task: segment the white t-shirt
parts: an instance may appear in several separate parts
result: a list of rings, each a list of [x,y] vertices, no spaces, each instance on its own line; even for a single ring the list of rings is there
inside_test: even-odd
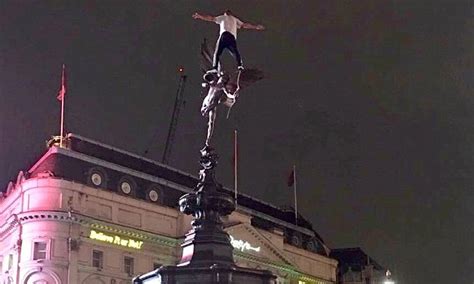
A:
[[[237,38],[237,29],[241,28],[243,24],[243,22],[239,19],[231,15],[228,15],[224,14],[216,17],[215,18],[214,22],[220,25],[220,34],[221,34],[227,31],[234,35],[235,38]]]

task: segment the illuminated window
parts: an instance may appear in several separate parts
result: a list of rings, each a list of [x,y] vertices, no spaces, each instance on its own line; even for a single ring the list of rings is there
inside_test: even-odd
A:
[[[34,246],[33,259],[34,260],[46,259],[47,247],[47,243],[45,242],[34,242]]]
[[[98,268],[98,269],[102,269],[103,267],[103,252],[98,250],[93,250],[92,255],[92,266]]]
[[[157,201],[159,196],[157,191],[153,189],[148,192],[148,196],[151,201],[155,202]]]
[[[130,194],[132,190],[132,187],[130,183],[125,181],[120,184],[120,187],[123,193],[128,194]]]
[[[98,173],[93,173],[91,176],[91,180],[94,185],[99,186],[101,185],[103,179],[101,175]]]
[[[134,274],[134,258],[126,256],[124,258],[124,272],[131,276]]]
[[[8,265],[7,269],[8,271],[11,270],[12,266],[13,268],[13,254],[9,254],[8,259]]]

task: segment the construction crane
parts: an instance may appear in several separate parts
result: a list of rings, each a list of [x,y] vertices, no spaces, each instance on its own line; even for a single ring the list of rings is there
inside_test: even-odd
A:
[[[184,99],[183,97],[185,85],[187,77],[184,73],[184,68],[180,66],[179,70],[180,76],[173,112],[170,123],[166,142],[165,147],[162,158],[162,163],[167,164],[169,163],[173,145],[174,143],[174,139],[178,121],[179,116],[181,109],[184,104]]]

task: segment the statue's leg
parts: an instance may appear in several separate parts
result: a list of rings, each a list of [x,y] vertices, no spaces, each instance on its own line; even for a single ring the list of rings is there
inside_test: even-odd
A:
[[[206,117],[208,116],[209,102],[208,96],[205,97],[202,104],[201,108],[201,112],[202,116]]]
[[[216,101],[214,96],[211,96],[207,102],[201,107],[201,114],[205,117],[209,116],[211,111],[214,110],[217,105]]]
[[[210,146],[210,141],[214,130],[216,115],[216,110],[215,108],[210,111],[209,112],[208,129],[206,141],[206,146]]]

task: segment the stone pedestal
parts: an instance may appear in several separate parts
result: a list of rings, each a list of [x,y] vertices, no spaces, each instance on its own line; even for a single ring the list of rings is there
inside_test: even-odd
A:
[[[179,264],[175,266],[163,266],[156,270],[137,277],[133,280],[133,284],[167,283],[165,284],[219,283],[271,284],[276,283],[276,278],[270,271],[249,269],[236,266],[233,257],[233,250],[229,236],[223,229],[221,217],[228,215],[236,209],[233,197],[220,190],[220,186],[215,179],[215,168],[217,164],[217,155],[207,146],[201,151],[201,158],[200,163],[202,167],[200,174],[200,180],[194,191],[184,195],[179,199],[180,211],[193,216],[192,227],[191,231],[187,233],[185,240],[182,245],[183,251]]]

